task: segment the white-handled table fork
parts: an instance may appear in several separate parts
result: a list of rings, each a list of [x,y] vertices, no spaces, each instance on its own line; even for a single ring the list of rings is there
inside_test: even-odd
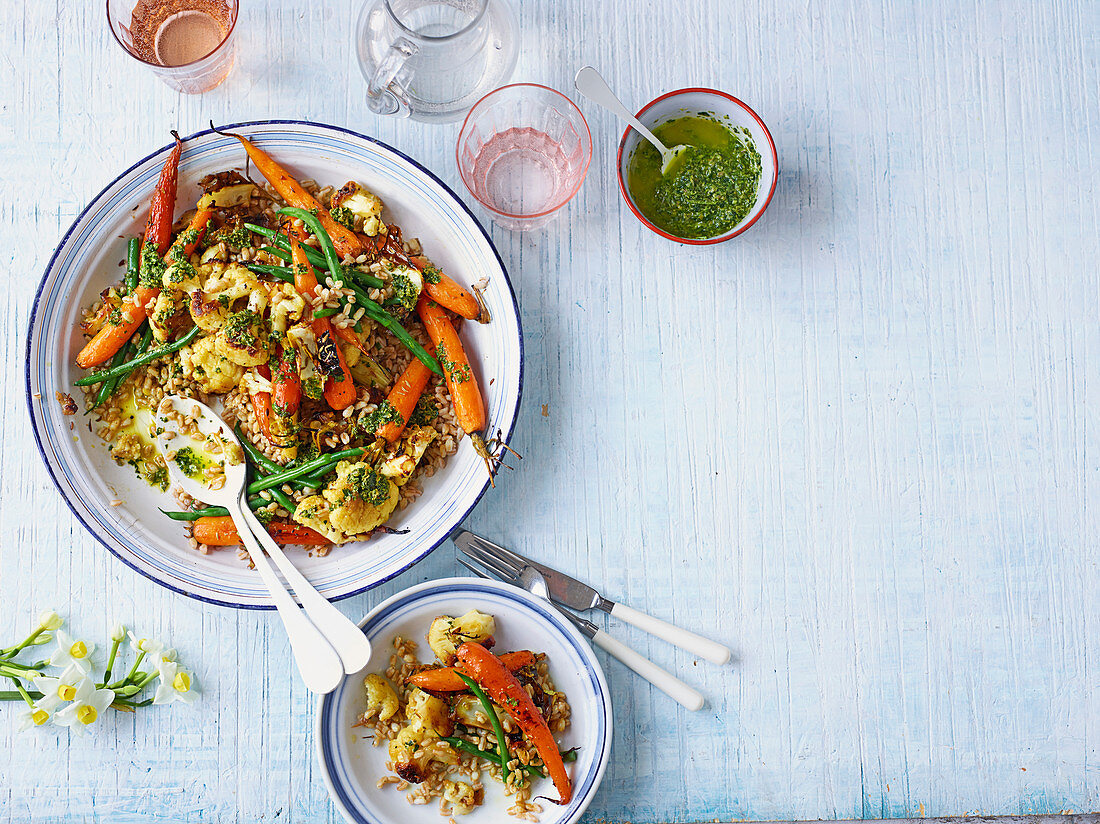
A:
[[[595,644],[689,710],[696,711],[702,708],[705,702],[704,695],[590,622],[575,615],[564,607],[553,596],[549,580],[540,569],[511,552],[508,556],[496,554],[497,545],[464,530],[453,538],[464,553],[505,582],[525,589],[550,603]],[[479,577],[489,577],[483,570],[460,558],[458,562]]]

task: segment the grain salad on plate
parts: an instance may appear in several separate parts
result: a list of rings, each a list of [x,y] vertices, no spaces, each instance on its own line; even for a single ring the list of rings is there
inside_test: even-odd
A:
[[[76,381],[97,432],[118,464],[129,464],[144,482],[168,492],[168,470],[152,439],[160,437],[152,418],[167,394],[215,404],[239,436],[251,474],[249,504],[279,543],[308,545],[323,554],[332,545],[367,539],[420,495],[420,481],[438,471],[468,435],[491,472],[495,462],[482,436],[486,426],[485,402],[460,336],[461,322],[490,322],[477,290],[461,286],[429,261],[416,238],[403,239],[400,228],[385,220],[383,202],[362,183],[297,181],[278,162],[242,136],[230,135],[241,142],[252,168],[265,179],[259,184],[237,169],[209,175],[199,182],[203,193],[195,206],[174,220],[181,142],[178,136],[157,182],[143,236],[129,241],[125,276],[84,311],[80,329],[87,339],[76,360],[88,373]],[[184,525],[191,545],[201,551],[240,543],[230,518],[173,489],[178,509],[164,513]],[[179,416],[180,442],[170,444],[168,458],[192,465],[193,455],[219,453],[221,445],[208,443],[187,415]]]
[[[571,711],[565,694],[555,689],[546,654],[523,650],[493,654],[495,618],[473,609],[461,616],[437,616],[428,628],[426,639],[435,661],[425,665],[418,660],[416,642],[398,635],[393,640],[394,650],[385,673],[370,673],[364,680],[366,705],[355,726],[370,729],[374,746],[387,746],[391,774],[378,779],[378,789],[390,786],[405,792],[411,805],[438,802],[443,816],[465,815],[485,803],[485,778],[501,784],[509,799],[507,814],[535,822],[544,807],[532,794],[537,783],[548,777],[559,796],[550,802],[566,805],[572,796],[572,782],[565,764],[576,759],[576,750],[561,751],[555,738],[569,728]]]

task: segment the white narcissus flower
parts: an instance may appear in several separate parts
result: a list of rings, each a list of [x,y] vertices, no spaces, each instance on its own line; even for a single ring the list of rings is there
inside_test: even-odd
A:
[[[57,647],[49,662],[54,666],[65,668],[75,666],[84,674],[89,673],[92,667],[91,654],[96,646],[81,640],[74,639],[62,630],[56,632]]]
[[[18,730],[22,731],[34,726],[40,726],[50,719],[54,711],[63,702],[55,693],[51,695],[45,695],[20,713]]]
[[[59,629],[63,625],[63,620],[54,610],[49,610],[41,613],[39,617],[39,628],[50,631]]]
[[[162,657],[157,665],[160,682],[153,699],[153,704],[163,704],[178,701],[190,703],[194,701],[197,693],[193,686],[190,674],[180,668],[176,662]]]
[[[164,649],[165,645],[161,642],[146,638],[138,638],[133,631],[129,631],[130,646],[136,651],[146,653],[147,656],[155,658]]]
[[[94,723],[115,699],[115,694],[111,689],[98,688],[90,678],[85,677],[78,686],[72,702],[54,715],[54,724],[68,727],[79,734],[83,734],[88,726]]]
[[[39,674],[31,677],[35,688],[45,696],[38,703],[45,700],[70,701],[75,698],[77,687],[86,677],[84,671],[74,664],[70,664],[57,678]]]
[[[122,623],[116,623],[112,629],[110,635],[111,642],[122,641],[126,637],[127,629]]]

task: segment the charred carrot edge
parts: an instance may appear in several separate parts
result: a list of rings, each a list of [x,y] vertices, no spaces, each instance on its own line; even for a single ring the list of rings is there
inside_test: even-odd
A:
[[[349,255],[357,256],[365,252],[365,245],[355,233],[332,220],[327,211],[293,176],[269,155],[243,136],[214,130],[219,134],[235,138],[239,141],[254,164],[287,204],[312,211],[316,210],[318,217],[332,238],[334,244],[342,257]]]
[[[479,643],[467,642],[458,647],[455,657],[458,671],[466,674],[485,690],[496,705],[504,709],[521,729],[524,735],[536,748],[542,759],[560,797],[556,803],[563,805],[569,804],[572,794],[571,782],[556,742],[545,720],[531,697],[500,659]]]
[[[397,441],[401,436],[432,374],[431,370],[418,359],[413,358],[397,380],[387,397],[388,402],[396,412],[395,419],[387,421],[379,427],[375,434],[391,442]]]
[[[209,516],[199,518],[194,522],[192,534],[197,542],[211,546],[223,546],[240,545],[240,539],[231,516]],[[328,545],[332,542],[316,531],[298,524],[272,521],[267,527],[268,532],[279,544],[308,545],[312,546]]]
[[[465,690],[466,686],[453,667],[439,667],[422,671],[408,678],[410,683],[424,690],[432,692],[453,692]],[[513,673],[526,666],[534,665],[535,661],[534,653],[528,650],[501,653],[499,659],[504,666]]]
[[[435,266],[425,256],[410,256],[409,261],[424,274],[424,289],[429,297],[444,307],[467,319],[476,320],[480,316],[481,308],[475,297],[467,290]]]
[[[428,333],[446,377],[457,421],[464,431],[471,435],[482,431],[486,424],[486,412],[483,398],[458,335],[450,320],[437,303],[423,295],[417,303],[417,311]]]

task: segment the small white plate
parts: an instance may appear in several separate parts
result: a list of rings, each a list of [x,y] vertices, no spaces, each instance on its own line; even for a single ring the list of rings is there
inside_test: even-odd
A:
[[[84,414],[64,416],[54,393],[67,392],[82,398],[72,382],[83,374],[74,361],[83,341],[78,329],[81,307],[89,305],[103,288],[119,280],[127,238],[141,233],[152,191],[169,150],[167,145],[120,174],[84,210],[59,244],[42,279],[31,316],[26,357],[27,399],[36,441],[55,484],[80,522],[120,560],[165,587],[200,600],[242,608],[272,608],[272,602],[261,580],[231,549],[204,556],[188,547],[182,524],[165,518],[156,508],[178,509],[171,496],[147,486],[129,466],[117,466]],[[298,121],[267,121],[227,125],[223,128],[246,135],[297,176],[336,186],[355,179],[378,194],[386,205],[385,219],[401,226],[404,238],[419,237],[431,259],[465,285],[489,277],[484,297],[493,319],[489,324],[465,323],[460,333],[485,392],[489,429],[507,439],[512,432],[521,394],[523,349],[516,302],[504,268],[486,233],[462,202],[431,172],[385,144],[341,128]],[[310,557],[298,548],[287,554],[324,596],[334,600],[364,591],[401,572],[433,550],[463,521],[488,487],[487,471],[467,438],[443,468],[423,484],[423,495],[388,523],[408,533],[380,535],[367,542],[343,544],[326,557]],[[197,202],[200,178],[210,173],[245,166],[245,154],[237,140],[206,130],[186,138],[180,164],[176,214]]]
[[[584,813],[598,788],[608,762],[612,737],[612,715],[609,690],[600,666],[585,638],[548,603],[507,584],[474,578],[453,578],[419,584],[395,595],[371,611],[361,623],[375,651],[365,670],[347,677],[338,690],[319,698],[315,731],[322,774],[334,804],[351,824],[441,824],[438,802],[412,806],[394,784],[378,790],[377,781],[389,774],[385,766],[388,758],[386,745],[375,747],[370,732],[353,726],[365,706],[364,676],[371,672],[384,672],[393,651],[392,639],[399,634],[419,643],[421,661],[432,658],[425,639],[429,623],[440,614],[459,615],[475,608],[496,617],[496,651],[526,649],[547,654],[554,686],[565,692],[572,710],[571,724],[560,740],[564,748],[577,747],[577,760],[568,766],[573,782],[573,798],[564,808],[541,799],[540,824],[572,824]],[[485,781],[485,803],[470,814],[455,818],[463,824],[517,821],[504,813],[512,803],[496,781]],[[535,795],[556,796],[552,783],[547,778],[537,785]]]

